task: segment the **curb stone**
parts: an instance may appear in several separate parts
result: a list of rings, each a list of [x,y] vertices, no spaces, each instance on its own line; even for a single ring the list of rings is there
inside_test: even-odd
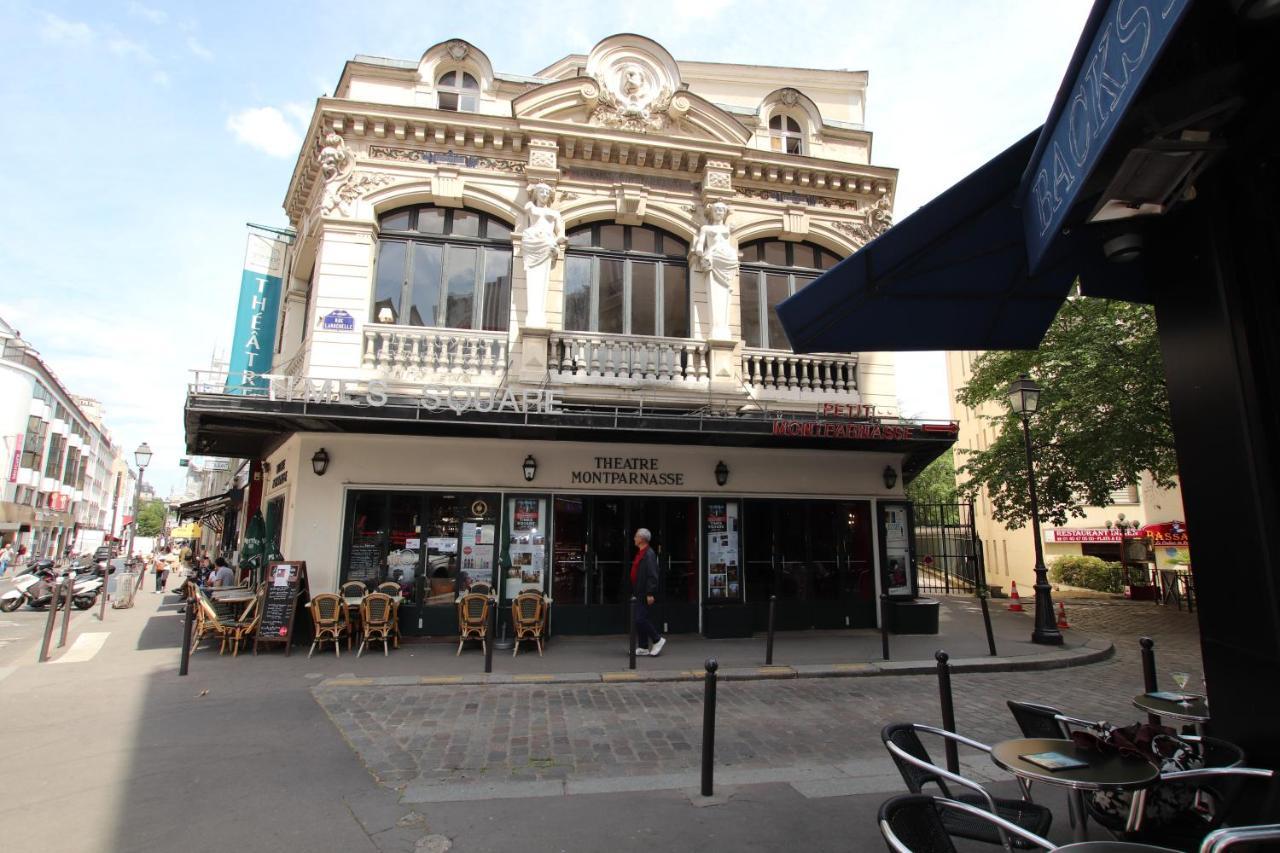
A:
[[[313,691],[329,688],[479,685],[575,684],[594,683],[616,684],[701,681],[705,673],[700,670],[623,670],[594,673],[509,674],[429,676],[332,677],[314,686]],[[729,681],[751,681],[825,678],[877,677],[933,674],[937,666],[931,661],[884,661],[721,668],[717,678]],[[952,671],[957,673],[1039,671],[1081,666],[1109,659],[1116,653],[1112,642],[1094,638],[1079,647],[1015,657],[983,657],[954,659],[950,661]]]

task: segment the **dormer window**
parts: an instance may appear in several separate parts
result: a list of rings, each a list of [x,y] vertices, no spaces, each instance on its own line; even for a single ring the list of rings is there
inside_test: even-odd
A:
[[[439,109],[463,112],[477,112],[478,108],[479,85],[475,77],[464,71],[447,71],[439,78],[436,85]]]
[[[792,154],[799,155],[803,153],[803,144],[801,126],[794,118],[786,115],[775,115],[770,119],[769,124],[772,150]]]

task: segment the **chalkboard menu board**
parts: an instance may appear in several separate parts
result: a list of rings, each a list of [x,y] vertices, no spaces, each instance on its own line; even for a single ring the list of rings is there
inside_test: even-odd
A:
[[[306,565],[303,561],[271,562],[267,570],[267,590],[254,647],[255,654],[260,643],[280,642],[285,644],[287,656],[291,650],[296,611],[300,598],[308,599]]]
[[[382,576],[382,545],[380,539],[366,542],[355,542],[351,545],[346,578],[350,581],[379,581]]]

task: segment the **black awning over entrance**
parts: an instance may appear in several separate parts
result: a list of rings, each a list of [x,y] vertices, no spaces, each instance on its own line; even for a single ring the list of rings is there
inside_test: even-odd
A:
[[[903,454],[902,474],[907,481],[953,444],[959,429],[954,423],[832,419],[814,413],[658,408],[637,405],[610,407],[563,404],[558,411],[533,413],[430,410],[414,404],[411,398],[390,398],[384,406],[289,400],[211,393],[190,393],[185,412],[187,449],[196,454],[259,459],[296,431],[538,440],[824,449]]]
[[[236,508],[240,505],[242,490],[238,489],[233,489],[219,495],[206,497],[180,504],[177,508],[177,514],[180,521],[189,519],[201,522],[213,517],[222,518],[228,510]]]

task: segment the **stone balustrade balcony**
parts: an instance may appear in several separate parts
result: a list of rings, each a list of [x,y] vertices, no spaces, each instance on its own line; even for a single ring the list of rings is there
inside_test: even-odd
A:
[[[707,390],[710,370],[708,347],[705,341],[686,338],[669,338],[602,333],[555,331],[549,338],[548,369],[553,383],[627,386],[656,385],[693,390]]]
[[[379,325],[365,327],[362,366],[394,380],[409,382],[433,381],[446,382],[465,382],[482,385],[497,384],[506,373],[509,346],[507,333],[464,329]]]
[[[858,354],[815,354],[803,355],[781,350],[742,348],[742,380],[758,399],[779,402],[834,401],[857,402],[860,397],[857,382]]]

